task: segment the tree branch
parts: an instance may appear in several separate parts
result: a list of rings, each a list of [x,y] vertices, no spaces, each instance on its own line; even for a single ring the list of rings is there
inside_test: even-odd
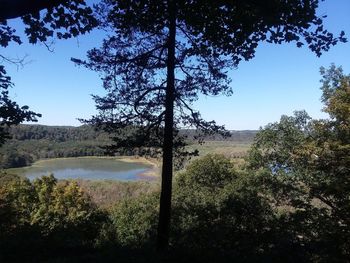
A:
[[[67,2],[67,0],[37,0],[33,1],[21,0],[0,0],[0,21],[21,17],[25,15],[37,13],[42,10],[45,9],[54,7],[59,5],[60,4]]]

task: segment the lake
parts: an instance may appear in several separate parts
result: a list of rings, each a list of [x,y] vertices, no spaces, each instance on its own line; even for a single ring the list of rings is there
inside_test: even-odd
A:
[[[155,179],[152,177],[143,175],[144,173],[149,171],[153,168],[151,165],[140,162],[121,161],[122,159],[110,158],[88,157],[77,158],[67,158],[42,160],[35,162],[32,166],[13,169],[9,169],[9,171],[28,177],[29,179],[33,179],[45,175],[51,174],[52,172],[57,179],[77,179],[100,180],[117,180],[126,181],[149,180]]]

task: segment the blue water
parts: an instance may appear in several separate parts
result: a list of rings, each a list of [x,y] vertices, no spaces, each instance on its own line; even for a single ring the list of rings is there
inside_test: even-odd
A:
[[[150,177],[140,175],[150,169],[145,168],[143,169],[137,169],[125,171],[112,172],[108,171],[98,170],[89,170],[81,168],[77,169],[72,169],[66,168],[68,169],[60,169],[49,171],[45,174],[42,172],[30,172],[25,174],[30,180],[52,173],[56,179],[74,179],[97,180],[110,180],[131,181],[146,180],[150,180]]]
[[[17,174],[21,174],[27,177],[31,180],[44,175],[53,174],[58,179],[75,179],[98,180],[111,180],[132,181],[145,180],[149,181],[155,178],[153,177],[146,176],[142,174],[153,168],[149,165],[137,162],[125,162],[111,158],[88,158],[73,158],[51,159],[39,161],[32,166],[12,170]]]

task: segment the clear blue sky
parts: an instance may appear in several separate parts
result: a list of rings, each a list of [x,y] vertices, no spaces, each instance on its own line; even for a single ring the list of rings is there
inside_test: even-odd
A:
[[[247,62],[242,62],[237,69],[230,72],[234,94],[230,97],[201,97],[196,106],[207,120],[214,120],[232,130],[255,129],[278,120],[282,114],[292,115],[293,111],[305,109],[313,118],[321,118],[327,116],[321,112],[322,105],[320,101],[320,79],[319,68],[323,66],[328,67],[332,63],[343,67],[345,73],[350,73],[350,42],[336,46],[319,58],[306,48],[298,48],[293,44],[274,45],[270,44],[262,44],[258,47],[255,58]],[[21,105],[29,105],[32,110],[43,114],[38,123],[48,125],[80,125],[78,118],[87,118],[96,113],[94,103],[91,98],[90,94],[105,94],[98,75],[81,67],[77,67],[70,61],[70,57],[84,58],[87,50],[100,44],[103,34],[95,31],[91,34],[77,38],[63,41],[57,40],[52,47],[54,52],[49,52],[43,44],[33,45],[25,43],[20,46],[13,44],[5,49],[0,49],[0,54],[12,57],[22,57],[27,55],[27,64],[22,68],[17,69],[14,65],[4,64],[15,85],[11,92],[11,97]],[[324,21],[326,28],[337,35],[342,30],[346,31],[346,36],[350,41],[350,0],[327,0],[320,5],[319,14],[328,16]],[[12,21],[13,25],[21,32],[21,23],[17,21]]]

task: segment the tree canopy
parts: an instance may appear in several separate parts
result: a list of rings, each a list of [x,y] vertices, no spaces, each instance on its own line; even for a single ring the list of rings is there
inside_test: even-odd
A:
[[[343,73],[343,70],[332,65],[329,69],[321,68],[322,80],[322,100],[325,105],[324,111],[329,114],[329,119],[313,120],[304,112],[296,112],[294,116],[283,116],[279,122],[268,125],[258,134],[254,143],[248,160],[250,168],[254,171],[259,171],[263,176],[266,189],[265,193],[276,206],[290,206],[294,211],[291,215],[291,221],[295,221],[298,226],[295,231],[303,232],[303,239],[314,242],[314,246],[321,250],[317,253],[328,255],[333,253],[341,262],[350,255],[350,251],[346,246],[350,240],[350,226],[349,215],[350,201],[349,197],[350,187],[350,132],[350,76]]]
[[[172,0],[162,1],[149,0],[137,1],[104,0],[97,6],[98,18],[102,26],[109,34],[101,48],[88,51],[88,61],[72,59],[77,63],[85,66],[102,74],[104,87],[108,93],[106,97],[94,96],[100,114],[92,118],[91,122],[115,134],[116,147],[150,146],[155,143],[162,148],[163,156],[162,183],[158,237],[158,247],[162,249],[167,246],[170,220],[173,159],[173,148],[183,143],[174,140],[173,130],[180,126],[189,126],[198,128],[205,132],[224,132],[224,128],[213,121],[207,122],[200,117],[200,113],[192,108],[192,103],[197,100],[199,94],[209,95],[232,94],[227,69],[237,66],[242,59],[247,60],[253,58],[258,44],[263,41],[279,44],[286,42],[295,42],[298,48],[305,44],[318,56],[339,41],[345,41],[343,31],[338,38],[323,28],[322,18],[315,15],[319,0],[307,1],[298,0],[290,1],[214,1],[176,1]],[[132,127],[135,131],[132,136],[126,137],[119,130],[125,127]]]

